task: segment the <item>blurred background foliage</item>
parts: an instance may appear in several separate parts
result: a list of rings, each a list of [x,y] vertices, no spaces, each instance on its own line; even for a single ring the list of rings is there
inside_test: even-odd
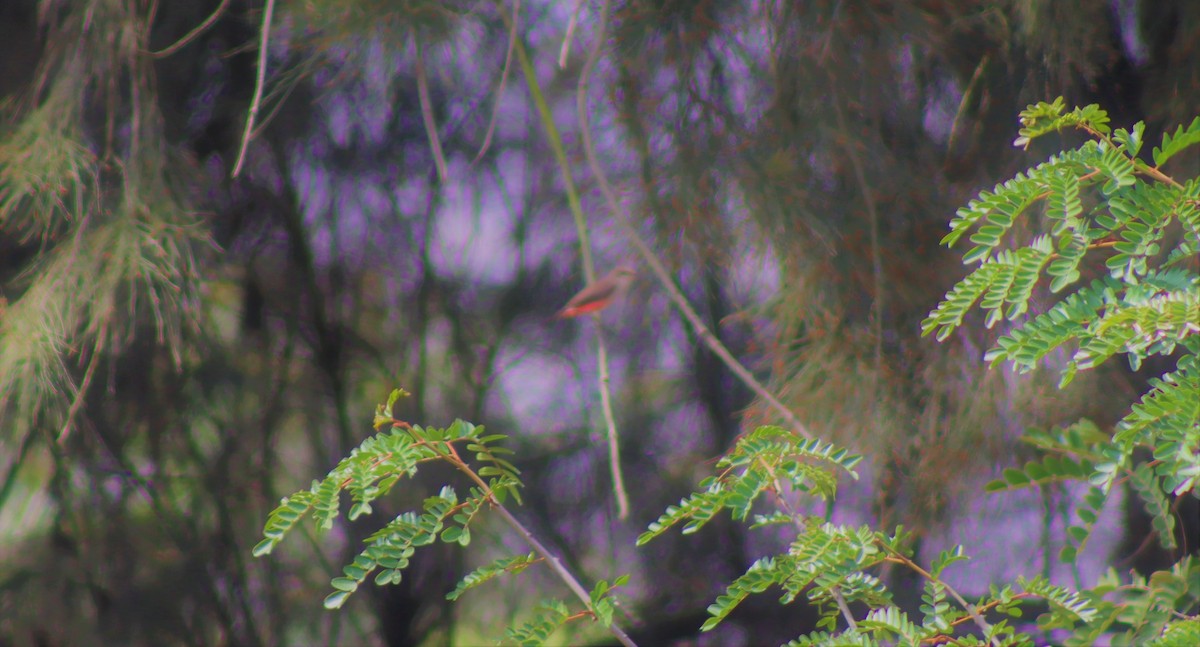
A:
[[[557,63],[575,3],[334,0],[275,3],[262,104],[240,175],[232,178],[254,89],[264,4],[239,0],[7,0],[0,11],[0,644],[470,644],[492,634],[549,583],[534,577],[444,602],[456,579],[490,555],[439,548],[419,557],[403,583],[362,594],[339,613],[319,609],[330,579],[376,526],[429,493],[412,489],[375,507],[381,513],[254,561],[248,553],[278,498],[320,476],[369,432],[372,409],[397,384],[413,392],[396,417],[441,426],[460,416],[512,437],[528,489],[521,517],[587,581],[632,573],[623,608],[634,638],[646,644],[691,644],[713,597],[773,541],[728,523],[633,550],[633,538],[668,505],[687,493],[746,426],[775,420],[694,336],[647,271],[601,324],[610,342],[624,469],[634,497],[630,523],[616,521],[601,438],[592,321],[558,322],[550,317],[581,284],[580,255],[562,181],[516,62],[501,84],[511,32],[529,51],[581,189],[600,271],[634,258],[621,230],[608,216],[579,147],[574,88],[594,38],[598,3],[583,3],[563,67]],[[1089,417],[1107,427],[1163,366],[1106,367],[1057,392],[1055,370],[1021,377],[981,365],[995,332],[977,326],[939,345],[919,337],[919,323],[964,270],[938,243],[954,210],[977,192],[1054,152],[1040,141],[1029,153],[1011,147],[1020,108],[1062,94],[1068,105],[1101,104],[1121,127],[1146,119],[1148,142],[1193,117],[1200,100],[1200,4],[1186,0],[794,2],[616,1],[588,98],[600,159],[630,216],[712,328],[817,434],[867,455],[866,478],[842,494],[834,518],[914,528],[926,553],[961,541],[978,557],[964,591],[1016,573],[1061,575],[1053,561],[1064,530],[1055,493],[985,498],[979,486],[1024,456],[1017,434]],[[812,618],[763,599],[745,605],[702,644],[763,644],[808,631]],[[1115,511],[1088,564],[1144,569],[1166,564],[1135,505]],[[437,174],[417,88],[425,75],[433,118],[448,175]],[[1172,162],[1195,175],[1197,159]],[[1195,549],[1196,521],[1182,524]]]

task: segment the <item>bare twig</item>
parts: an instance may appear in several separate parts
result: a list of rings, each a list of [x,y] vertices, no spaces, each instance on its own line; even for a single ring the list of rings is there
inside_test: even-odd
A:
[[[223,0],[220,4],[208,18],[173,44],[161,50],[148,52],[149,55],[154,58],[165,58],[175,53],[188,44],[213,25],[219,18],[229,5],[230,0]]]
[[[495,508],[510,526],[540,555],[545,559],[547,564],[555,573],[587,607],[591,608],[590,595],[566,568],[556,556],[544,545],[504,506],[497,503]],[[608,626],[608,630],[616,637],[621,644],[627,647],[636,647],[636,643],[615,623]]]
[[[601,405],[606,425],[610,470],[617,507],[618,519],[625,520],[629,516],[630,507],[621,469],[619,443],[617,429],[611,401],[609,364],[603,334],[599,327],[599,312],[592,315],[597,323],[597,337],[598,350]]]
[[[989,623],[981,616],[979,610],[973,605],[969,603],[952,587],[938,577],[927,571],[904,555],[896,551],[886,544],[879,544],[892,555],[889,559],[905,565],[919,574],[926,579],[941,585],[951,597],[955,599],[959,604],[971,617],[975,623],[981,630],[986,637],[991,630]],[[995,647],[1000,647],[1000,641],[994,635],[990,642]]]
[[[448,178],[447,167],[434,119],[421,46],[415,27],[411,27],[411,32],[416,53],[416,69],[419,98],[424,124],[440,181],[444,183]]]
[[[239,174],[244,163],[250,139],[254,129],[254,123],[261,103],[265,78],[270,29],[275,0],[266,0],[260,38],[258,65],[255,90],[249,110],[245,128],[237,158],[231,176],[236,178]]]
[[[474,482],[484,494],[490,504],[501,516],[525,541],[531,548],[543,558],[551,569],[583,603],[587,609],[592,610],[590,594],[566,567],[562,564],[560,559],[553,553],[502,504],[498,501],[490,486],[463,461],[451,443],[446,441],[444,453],[432,443],[427,444],[436,450],[457,469]],[[637,647],[632,639],[615,623],[608,626],[608,630],[626,647]]]
[[[577,24],[578,16],[581,10],[584,0],[577,0],[571,14],[566,32],[560,51],[558,62],[560,68],[565,68],[569,54],[570,44],[573,38],[574,31]]]
[[[974,94],[974,90],[989,62],[990,58],[988,54],[984,54],[981,58],[965,90],[961,99],[953,121],[947,143],[945,148],[949,156],[954,150],[959,131],[959,126],[962,121],[968,103]]]
[[[298,80],[287,85],[275,102],[271,110],[263,119],[259,120],[259,124],[252,133],[251,138],[256,138],[265,130],[286,103],[287,100],[300,82]]]
[[[836,585],[831,590],[837,605],[851,630],[857,630],[857,624],[851,611],[844,597]]]
[[[596,362],[599,366],[600,380],[600,410],[604,415],[608,456],[608,470],[612,475],[613,497],[617,499],[617,519],[624,520],[629,518],[629,493],[625,491],[625,480],[620,469],[620,443],[617,431],[617,419],[612,410],[612,397],[608,367],[608,353],[604,341],[604,332],[600,328],[600,314],[596,313],[592,315],[596,325]],[[604,46],[605,31],[608,15],[607,0],[601,10],[595,33],[595,39],[583,69],[575,96],[581,126],[587,131],[587,102],[588,80]],[[580,213],[576,218],[576,225],[580,231],[580,244],[583,249],[584,272],[589,283],[595,281],[595,272],[590,261],[587,226]]]
[[[84,401],[94,375],[95,369],[104,350],[106,335],[106,328],[101,328],[97,335],[97,340],[92,350],[92,356],[71,406],[68,410],[66,420],[55,442],[60,446],[64,445],[73,427],[73,422]]]
[[[516,43],[518,21],[520,6],[520,0],[514,0],[507,51],[501,78],[495,94],[496,96],[491,117],[483,142],[477,155],[473,160],[472,164],[478,163],[489,148],[496,124],[500,108],[500,104],[510,70]],[[499,4],[499,9],[503,12],[503,5]]]
[[[619,439],[612,407],[609,383],[609,370],[607,354],[599,324],[599,313],[593,316],[597,323],[598,357],[600,380],[601,405],[606,425],[610,468],[618,511],[618,518],[622,520],[627,519],[629,512],[629,505],[620,465]],[[587,116],[587,91],[591,73],[598,59],[605,40],[609,3],[605,0],[602,6],[598,17],[594,40],[579,80],[576,98],[581,130],[585,137],[590,137]],[[593,279],[589,275],[589,282]],[[586,240],[580,241],[586,244]]]

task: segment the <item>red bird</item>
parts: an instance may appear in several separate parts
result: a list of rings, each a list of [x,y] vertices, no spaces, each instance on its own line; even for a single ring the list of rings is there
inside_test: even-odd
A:
[[[599,311],[605,308],[625,293],[635,276],[634,270],[627,266],[623,265],[616,268],[606,275],[584,288],[571,299],[562,310],[557,313],[556,318],[572,318],[585,314]]]

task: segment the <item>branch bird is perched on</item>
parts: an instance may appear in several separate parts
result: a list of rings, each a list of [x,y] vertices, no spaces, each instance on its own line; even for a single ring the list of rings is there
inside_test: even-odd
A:
[[[628,266],[622,265],[614,269],[606,275],[587,286],[569,300],[566,306],[557,313],[556,318],[571,318],[604,309],[626,292],[635,275],[634,270]]]

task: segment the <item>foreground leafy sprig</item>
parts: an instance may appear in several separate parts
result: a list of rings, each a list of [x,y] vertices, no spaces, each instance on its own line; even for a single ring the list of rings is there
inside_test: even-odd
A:
[[[746,520],[757,497],[766,492],[783,495],[782,484],[786,483],[794,491],[809,492],[823,499],[832,499],[836,493],[838,471],[858,479],[853,469],[863,458],[833,445],[815,439],[807,440],[778,426],[762,426],[744,436],[729,454],[720,459],[716,466],[723,472],[700,483],[701,491],[682,500],[678,506],[672,506],[638,538],[637,545],[643,545],[678,523],[686,522],[682,533],[689,534],[698,530],[724,509],[728,509],[735,520]]]
[[[1031,432],[1025,439],[1048,453],[1046,458],[1004,470],[1003,478],[986,486],[990,492],[1079,481],[1085,486],[1076,502],[1060,560],[1074,563],[1100,517],[1115,485],[1127,483],[1149,514],[1157,540],[1164,549],[1177,550],[1175,509],[1183,497],[1196,497],[1200,467],[1200,179],[1172,176],[1162,166],[1185,150],[1200,143],[1200,117],[1166,134],[1151,154],[1152,165],[1142,159],[1145,126],[1111,130],[1107,114],[1096,105],[1067,111],[1061,98],[1023,110],[1018,145],[1026,147],[1039,136],[1066,129],[1079,129],[1090,138],[1077,149],[1061,153],[982,194],[957,213],[943,242],[951,246],[967,235],[974,246],[964,253],[964,263],[978,265],[925,320],[922,332],[946,339],[978,301],[988,327],[1007,319],[1010,328],[984,357],[993,363],[1008,362],[1021,373],[1040,367],[1051,354],[1067,351],[1059,387],[1065,387],[1080,370],[1089,370],[1120,354],[1137,370],[1152,355],[1176,360],[1174,369],[1150,381],[1150,388],[1109,435],[1085,419],[1056,432]],[[1147,604],[1145,595],[1130,595],[1139,585],[1116,586],[1116,577],[1083,594],[1104,605],[1080,626],[1053,621],[1046,625],[1075,630],[1069,644],[1091,644],[1106,631],[1117,642],[1141,643],[1170,632],[1171,622],[1197,614],[1200,585],[1195,564],[1185,558],[1170,572],[1153,573],[1151,580],[1182,582],[1174,599]],[[1051,293],[1074,291],[1030,319],[1033,288],[1045,271]],[[1013,226],[1018,217],[1035,218],[1042,231],[1025,242],[1016,239]]]
[[[923,331],[943,339],[962,323],[967,311],[979,300],[989,327],[1004,318],[1013,326],[984,357],[993,363],[1005,361],[1024,372],[1040,366],[1047,356],[1064,348],[1069,354],[1060,385],[1065,387],[1079,371],[1093,368],[1122,353],[1135,370],[1150,356],[1177,357],[1176,368],[1151,382],[1151,388],[1120,423],[1111,438],[1097,438],[1084,462],[1058,462],[1037,468],[1025,482],[1036,483],[1048,477],[1086,478],[1105,496],[1119,479],[1131,479],[1148,506],[1165,547],[1174,548],[1166,506],[1152,490],[1174,497],[1194,492],[1200,475],[1200,307],[1200,179],[1171,177],[1160,167],[1200,139],[1200,118],[1164,136],[1161,146],[1153,148],[1153,166],[1142,160],[1144,124],[1112,131],[1106,114],[1095,105],[1066,112],[1061,99],[1032,106],[1022,113],[1021,146],[1046,133],[1074,127],[1092,136],[1089,141],[1001,184],[959,210],[943,243],[953,245],[974,228],[963,262],[980,265],[951,292],[923,323]],[[1027,322],[1033,286],[1044,267],[1053,293],[1077,284],[1085,270],[1081,262],[1088,253],[1098,257],[1087,272],[1099,275]],[[1037,202],[1044,202],[1042,232],[1023,245],[1009,234],[1014,221]],[[1154,464],[1140,469],[1131,460],[1138,447],[1154,452]],[[1024,485],[1010,473],[1005,475],[1009,485]],[[1080,448],[1056,447],[1068,454]]]
[[[365,539],[365,547],[330,584],[335,591],[325,598],[325,608],[338,609],[373,574],[376,585],[398,584],[417,549],[440,541],[466,547],[471,543],[471,530],[489,510],[497,513],[533,548],[528,554],[503,557],[468,574],[446,598],[457,601],[465,592],[502,575],[516,575],[534,564],[545,563],[572,591],[585,607],[574,614],[562,600],[546,600],[536,609],[533,618],[507,631],[506,640],[522,644],[540,644],[567,622],[588,618],[600,621],[623,645],[634,644],[613,621],[614,603],[610,591],[628,582],[626,576],[618,577],[611,586],[602,580],[589,593],[545,546],[504,507],[510,498],[520,504],[519,470],[504,457],[512,452],[499,444],[506,436],[484,433],[484,428],[459,419],[444,429],[409,424],[391,417],[392,405],[406,393],[398,389],[376,411],[374,423],[380,433],[365,440],[321,480],[313,482],[311,487],[283,499],[270,514],[264,528],[264,538],[253,550],[254,556],[266,556],[309,514],[321,530],[330,530],[339,515],[342,492],[350,494],[351,506],[347,516],[351,521],[372,512],[372,502],[386,495],[403,479],[413,477],[422,463],[447,462],[474,483],[464,498],[449,484],[423,502],[421,510],[402,513]],[[477,468],[463,459],[459,448],[472,452]]]
[[[754,527],[793,525],[797,533],[784,553],[758,559],[707,608],[710,616],[700,629],[708,632],[721,624],[749,597],[778,587],[782,592],[781,603],[788,604],[803,597],[819,612],[818,630],[789,643],[793,645],[959,644],[966,645],[1032,645],[1029,637],[1017,632],[1006,619],[989,619],[986,615],[1020,616],[1019,605],[1037,601],[1058,610],[1055,618],[1069,617],[1078,623],[1088,622],[1095,614],[1076,593],[1038,579],[994,591],[971,603],[942,578],[950,566],[968,559],[961,545],[939,554],[927,570],[914,561],[911,535],[901,527],[890,534],[864,526],[845,526],[797,513],[791,498],[809,495],[822,500],[833,498],[839,476],[858,477],[854,470],[861,457],[829,444],[802,439],[779,427],[764,426],[746,435],[718,465],[722,472],[700,484],[703,489],[671,507],[638,538],[641,546],[680,524],[685,535],[698,531],[724,509],[736,520],[747,520],[760,493],[772,493],[775,513],[754,515]],[[898,607],[879,573],[886,564],[912,570],[927,581],[919,617]],[[863,605],[870,610],[860,618],[853,615],[850,604]],[[979,629],[979,636],[964,635],[962,627],[969,624]]]

